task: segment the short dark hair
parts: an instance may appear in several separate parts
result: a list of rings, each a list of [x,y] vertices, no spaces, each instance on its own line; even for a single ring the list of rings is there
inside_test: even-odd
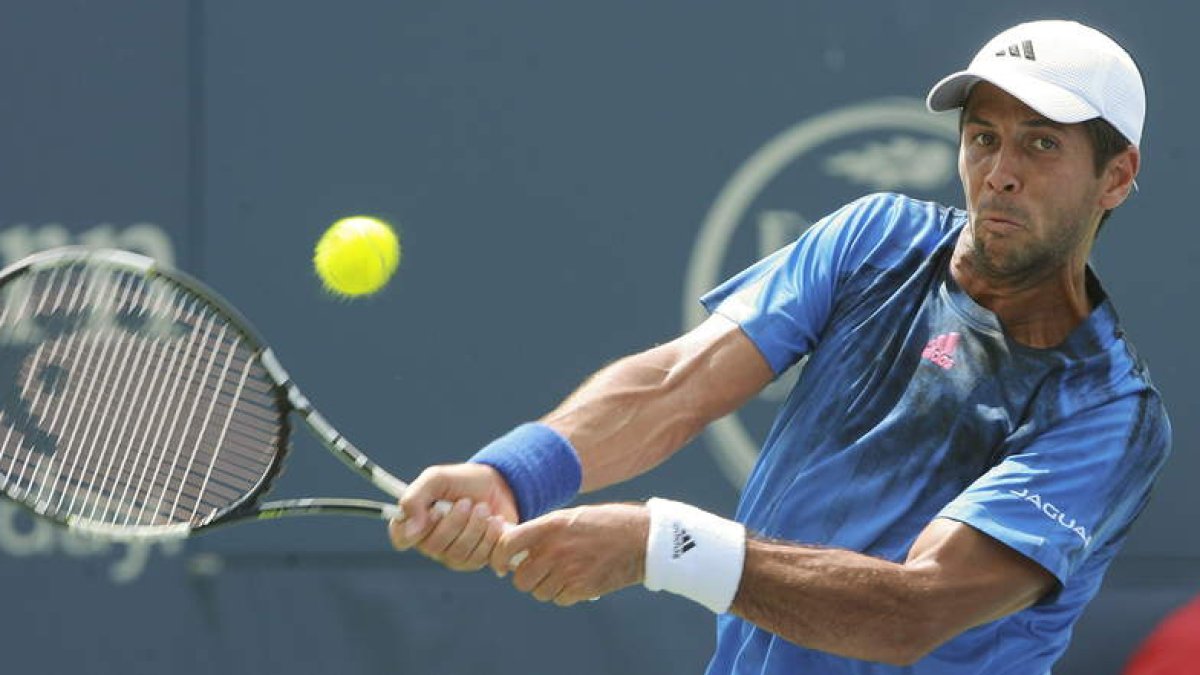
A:
[[[1100,177],[1110,161],[1133,144],[1110,123],[1102,118],[1097,117],[1086,121],[1082,123],[1092,144],[1095,175]],[[960,138],[965,119],[966,105],[960,108],[959,121],[959,132]],[[1112,208],[1103,213],[1097,229],[1097,236],[1104,223],[1111,214]]]

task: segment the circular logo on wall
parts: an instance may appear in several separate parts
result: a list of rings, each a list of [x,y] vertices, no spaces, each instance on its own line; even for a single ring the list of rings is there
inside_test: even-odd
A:
[[[696,300],[725,279],[795,239],[818,218],[869,192],[894,191],[946,203],[957,203],[961,193],[955,180],[958,134],[956,115],[928,113],[922,100],[903,98],[879,100],[837,109],[800,122],[776,136],[752,155],[723,187],[700,228],[688,266],[684,290],[683,321],[685,331],[699,324],[708,315]],[[706,440],[724,474],[740,489],[748,476],[777,409],[794,384],[803,366],[803,361],[785,373],[740,410],[709,425]]]

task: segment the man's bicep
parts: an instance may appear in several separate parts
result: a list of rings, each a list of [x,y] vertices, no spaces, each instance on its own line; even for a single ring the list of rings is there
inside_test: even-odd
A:
[[[1042,565],[996,539],[964,523],[945,518],[935,518],[920,534],[910,549],[905,566],[924,575],[928,575],[933,602],[938,604],[946,626],[947,639],[965,630],[1009,615],[1031,606],[1058,586],[1058,579]]]
[[[758,347],[734,320],[720,314],[713,314],[698,326],[671,343],[676,355],[672,367],[686,392],[687,397],[706,418],[713,420],[732,412],[768,385],[774,379],[775,374],[766,358]]]
[[[1169,447],[1169,430],[1152,391],[1116,399],[1103,406],[1076,412],[1012,449],[1006,449],[1004,458],[982,475],[939,511],[937,516],[967,524],[1035,560],[1065,585],[1097,553],[1118,548],[1145,503]]]
[[[735,410],[769,383],[774,373],[736,323],[724,317],[711,317],[701,325],[667,343],[620,360],[601,370],[542,420],[571,441],[583,467],[582,491],[588,492],[640,475],[661,463],[685,445],[709,423]]]

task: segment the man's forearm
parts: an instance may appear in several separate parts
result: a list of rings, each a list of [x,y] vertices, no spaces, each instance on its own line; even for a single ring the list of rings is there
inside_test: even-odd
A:
[[[943,630],[929,606],[930,577],[903,565],[844,550],[815,548],[755,539],[747,540],[745,567],[731,612],[767,630],[803,646],[858,659],[898,664],[911,663],[939,643]]]
[[[667,345],[614,362],[594,375],[543,420],[570,440],[578,452],[583,469],[583,491],[589,491],[626,480],[652,469],[684,445],[702,429],[706,421],[700,418],[695,410],[678,400],[677,383],[681,377]]]

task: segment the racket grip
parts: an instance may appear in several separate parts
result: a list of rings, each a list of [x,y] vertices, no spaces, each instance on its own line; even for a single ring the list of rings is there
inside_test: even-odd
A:
[[[405,520],[406,516],[403,510],[397,505],[389,505],[381,510],[381,518],[385,520]],[[453,507],[453,503],[443,500],[439,500],[432,507],[434,511],[440,516],[444,516],[450,512]]]
[[[382,514],[383,518],[388,520],[395,519],[403,520],[405,517],[404,513],[398,505],[389,505]],[[524,562],[528,557],[529,553],[526,549],[513,555],[510,559],[509,565],[510,569],[514,570]],[[433,510],[440,515],[444,516],[450,512],[453,507],[451,502],[443,500],[439,500],[433,505]],[[504,523],[504,531],[510,530],[516,526],[509,523]]]

